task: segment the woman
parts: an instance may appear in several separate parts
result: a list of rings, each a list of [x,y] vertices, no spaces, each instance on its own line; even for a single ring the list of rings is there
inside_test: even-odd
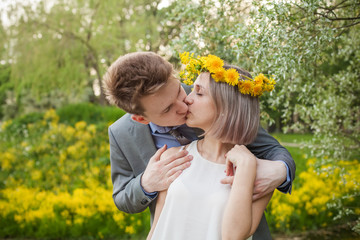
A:
[[[259,106],[258,97],[265,91],[271,91],[275,82],[266,78],[262,75],[252,80],[249,73],[237,67],[223,65],[222,60],[213,55],[195,58],[184,53],[181,57],[183,63],[187,64],[186,71],[181,74],[187,78],[187,84],[192,84],[192,80],[196,74],[200,74],[195,81],[193,91],[186,99],[189,109],[186,122],[188,126],[204,129],[204,138],[193,142],[186,147],[189,153],[193,155],[191,166],[182,173],[170,186],[168,190],[160,193],[158,197],[153,224],[148,239],[160,240],[164,239],[205,239],[245,239],[250,237],[256,230],[266,206],[271,198],[272,193],[265,196],[253,202],[252,197],[254,182],[256,174],[256,158],[244,145],[251,143],[255,139],[259,123]],[[235,176],[232,186],[220,183],[227,176]],[[162,159],[181,149],[179,148],[170,148],[162,155]]]

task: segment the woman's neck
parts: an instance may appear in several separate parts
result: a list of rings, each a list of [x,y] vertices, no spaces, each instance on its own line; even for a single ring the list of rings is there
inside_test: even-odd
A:
[[[198,141],[198,150],[201,156],[206,159],[210,161],[222,164],[226,164],[225,155],[234,145],[235,144],[223,143],[216,139],[209,136],[205,135],[203,139]]]

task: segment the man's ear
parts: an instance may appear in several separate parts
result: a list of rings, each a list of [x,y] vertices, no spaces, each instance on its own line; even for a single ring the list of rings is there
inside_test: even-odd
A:
[[[149,124],[150,120],[149,122],[144,116],[140,115],[132,114],[131,116],[132,120],[133,120],[142,124]]]

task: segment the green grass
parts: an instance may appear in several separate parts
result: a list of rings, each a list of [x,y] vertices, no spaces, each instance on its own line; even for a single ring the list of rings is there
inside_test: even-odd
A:
[[[293,158],[295,162],[296,166],[296,174],[295,178],[296,180],[296,178],[299,174],[307,169],[306,164],[307,160],[312,157],[311,154],[311,150],[303,145],[303,144],[311,141],[313,136],[310,134],[287,134],[277,133],[275,134],[270,134],[273,136],[289,151]],[[296,187],[297,183],[297,182],[295,179],[294,184]]]
[[[300,143],[298,144],[309,142],[312,140],[313,136],[312,134],[292,134],[294,133],[289,134],[277,133],[273,133],[275,134],[270,134],[275,137],[278,141],[286,143]]]

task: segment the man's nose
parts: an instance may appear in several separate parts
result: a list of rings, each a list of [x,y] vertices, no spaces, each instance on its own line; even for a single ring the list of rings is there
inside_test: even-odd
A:
[[[188,105],[183,101],[179,101],[178,105],[179,103],[178,111],[176,111],[180,114],[186,113],[188,110]]]

